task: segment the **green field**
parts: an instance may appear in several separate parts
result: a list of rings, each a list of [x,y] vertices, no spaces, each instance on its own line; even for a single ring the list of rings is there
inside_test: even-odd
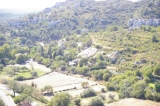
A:
[[[29,71],[21,73],[18,73],[18,76],[23,76],[25,78],[31,78],[32,77],[31,72],[35,72],[34,71],[37,72],[38,77],[41,76],[42,76],[47,73],[43,71],[38,69],[36,69],[33,71]]]

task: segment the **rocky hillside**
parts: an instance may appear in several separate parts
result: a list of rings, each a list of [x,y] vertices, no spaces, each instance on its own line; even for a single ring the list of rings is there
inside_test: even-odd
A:
[[[9,26],[15,31],[11,31],[11,35],[14,36],[21,36],[29,38],[33,40],[46,41],[55,40],[61,38],[62,36],[74,34],[84,34],[89,32],[90,31],[98,31],[102,29],[106,29],[108,25],[119,25],[127,27],[141,27],[139,26],[144,25],[159,26],[160,24],[160,12],[159,14],[160,8],[160,1],[158,0],[145,0],[138,2],[133,2],[126,0],[109,0],[97,2],[93,0],[68,0],[65,2],[61,2],[56,4],[52,7],[44,9],[43,11],[37,14],[29,14],[28,16],[24,17],[20,17],[19,19],[8,21]],[[20,30],[17,32],[13,29]],[[157,21],[152,21],[155,20]]]

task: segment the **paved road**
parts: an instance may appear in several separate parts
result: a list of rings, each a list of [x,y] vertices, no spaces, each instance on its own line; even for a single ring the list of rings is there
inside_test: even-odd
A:
[[[10,96],[5,94],[3,90],[2,92],[2,88],[0,88],[0,96],[3,100],[6,105],[7,106],[16,106],[13,100]]]

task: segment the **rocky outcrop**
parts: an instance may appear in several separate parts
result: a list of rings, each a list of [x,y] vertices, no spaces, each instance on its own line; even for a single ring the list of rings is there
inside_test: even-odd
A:
[[[128,26],[132,28],[138,28],[136,27],[140,28],[142,25],[149,26],[154,26],[155,27],[160,26],[160,19],[130,19],[128,22]]]

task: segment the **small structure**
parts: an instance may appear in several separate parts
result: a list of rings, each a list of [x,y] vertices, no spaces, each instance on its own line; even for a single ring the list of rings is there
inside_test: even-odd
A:
[[[83,45],[82,42],[77,42],[79,48],[80,47]]]
[[[73,60],[69,62],[69,66],[76,66],[78,62],[80,59],[76,59],[74,60]]]

